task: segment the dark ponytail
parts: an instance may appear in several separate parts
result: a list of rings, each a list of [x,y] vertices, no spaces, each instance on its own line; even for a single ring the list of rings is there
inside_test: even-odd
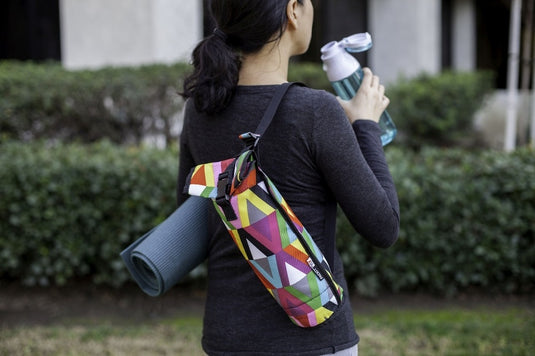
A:
[[[193,51],[192,55],[193,73],[185,79],[183,97],[192,98],[197,111],[211,115],[219,113],[227,107],[232,99],[239,79],[239,72],[241,64],[240,55],[258,52],[267,42],[278,40],[284,31],[287,23],[286,8],[289,0],[209,0],[210,14],[216,27],[214,33],[202,40]]]
[[[194,71],[190,76],[185,79],[183,97],[192,97],[197,111],[212,115],[218,113],[228,106],[233,96],[239,77],[240,61],[238,55],[218,36],[213,34],[200,42],[194,50],[192,56]]]

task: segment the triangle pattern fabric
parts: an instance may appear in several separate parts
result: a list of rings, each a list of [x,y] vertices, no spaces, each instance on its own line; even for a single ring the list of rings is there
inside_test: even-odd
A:
[[[258,242],[266,247],[274,253],[276,253],[282,250],[282,246],[280,237],[278,224],[275,213],[273,213],[264,217],[264,218],[249,226],[244,228],[244,230],[254,237]]]
[[[292,284],[294,288],[305,295],[310,298],[312,298],[312,294],[311,289],[309,285],[308,279],[305,276],[304,278]]]
[[[247,242],[249,249],[251,253],[251,256],[253,260],[258,260],[265,259],[268,257],[263,253],[253,244],[248,240],[247,241]]]
[[[205,171],[206,167],[204,165],[198,168],[194,173],[191,178],[191,182],[194,184],[198,185],[202,185],[206,186],[206,178]]]
[[[266,217],[266,214],[260,210],[249,200],[247,202],[247,211],[249,218],[249,223],[252,225]]]
[[[306,279],[307,275],[307,274],[295,268],[291,265],[287,263],[285,263],[286,268],[286,272],[288,277],[289,284],[298,286],[297,285],[302,282],[303,279]],[[308,284],[307,280],[305,282]]]
[[[282,282],[279,275],[277,266],[275,256],[270,256],[270,257],[258,259],[259,260],[250,260],[249,262],[256,268],[257,272],[261,274],[274,288],[282,288],[283,286]]]

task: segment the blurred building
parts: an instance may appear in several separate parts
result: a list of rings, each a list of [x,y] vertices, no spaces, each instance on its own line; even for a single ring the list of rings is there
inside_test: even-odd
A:
[[[68,68],[94,68],[112,65],[134,65],[152,63],[168,63],[184,60],[202,35],[202,2],[195,0],[40,0],[3,0],[0,6],[0,26],[1,34],[0,57],[24,60],[59,60]]]
[[[62,61],[67,68],[88,67],[97,67],[105,65],[132,65],[150,63],[172,63],[186,58],[202,35],[200,23],[202,16],[202,5],[199,1],[183,0],[68,0],[59,0],[60,5]]]
[[[49,59],[60,60],[68,68],[92,68],[110,65],[132,65],[186,60],[197,41],[210,32],[212,26],[207,15],[206,0],[5,0],[1,4],[0,27],[1,33],[0,58],[9,58],[38,60]],[[387,83],[402,75],[410,77],[423,71],[435,73],[447,68],[464,70],[491,69],[498,73],[497,87],[505,87],[510,0],[332,0],[319,2],[316,6],[316,21],[311,49],[301,60],[319,61],[319,48],[325,43],[353,33],[367,31],[373,35],[374,47],[359,59],[366,65],[371,65]]]

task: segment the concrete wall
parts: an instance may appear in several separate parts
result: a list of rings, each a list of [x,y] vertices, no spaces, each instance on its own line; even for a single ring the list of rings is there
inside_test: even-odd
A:
[[[202,37],[202,1],[198,0],[60,0],[62,60],[66,68],[93,68],[108,65],[133,65],[159,62],[167,63],[188,59],[192,49]],[[368,55],[369,64],[381,77],[384,82],[394,81],[401,75],[409,77],[425,72],[436,73],[441,70],[441,0],[369,0],[368,29],[375,43]],[[453,46],[453,68],[463,70],[473,70],[475,66],[475,17],[474,0],[453,0]]]
[[[369,53],[370,67],[378,73],[384,82],[395,81],[401,75],[408,77],[416,75],[422,72],[437,73],[441,70],[441,0],[374,0],[369,2],[369,31],[375,44]]]
[[[169,63],[188,58],[193,48],[202,35],[202,1],[179,0],[60,0],[62,59],[64,66],[68,68],[95,68],[110,65],[133,65],[153,63]]]
[[[455,70],[470,71],[475,70],[476,66],[476,17],[474,0],[454,0],[453,4],[452,19],[453,17],[452,32],[452,65]]]

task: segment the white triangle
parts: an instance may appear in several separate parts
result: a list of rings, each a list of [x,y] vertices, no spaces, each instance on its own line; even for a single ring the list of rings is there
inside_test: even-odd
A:
[[[266,258],[268,257],[264,254],[255,246],[248,240],[247,241],[248,245],[252,255],[253,260],[262,259],[262,258]]]
[[[268,191],[264,182],[264,181],[259,182],[261,183],[257,183],[257,187],[258,185],[263,191],[268,192]]]
[[[338,303],[334,294],[330,300],[331,303],[332,301],[332,303],[337,305]]]
[[[292,285],[298,282],[307,276],[306,275],[306,274],[287,263],[285,263],[287,274],[290,285]]]
[[[195,196],[201,196],[204,191],[206,188],[207,187],[203,185],[191,184],[190,184],[188,192],[188,194]]]

